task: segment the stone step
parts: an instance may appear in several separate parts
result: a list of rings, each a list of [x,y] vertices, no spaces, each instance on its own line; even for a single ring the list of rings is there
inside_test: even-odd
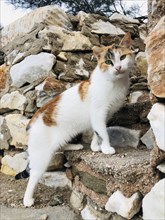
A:
[[[145,149],[121,148],[117,149],[117,153],[113,155],[106,155],[102,153],[98,152],[96,153],[89,150],[80,151],[76,151],[65,152],[66,157],[71,165],[70,171],[71,171],[75,186],[76,189],[84,194],[90,198],[100,207],[104,207],[108,199],[112,194],[118,190],[122,192],[124,196],[128,197],[132,196],[135,192],[140,192],[143,196],[147,194],[159,179],[159,175],[151,168],[150,163],[150,151]]]

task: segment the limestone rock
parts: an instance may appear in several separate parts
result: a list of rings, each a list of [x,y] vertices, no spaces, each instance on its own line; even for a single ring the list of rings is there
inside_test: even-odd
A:
[[[134,93],[133,91],[130,95],[130,98],[129,99],[130,103],[135,103],[139,100],[137,99],[144,93],[141,91],[136,91]]]
[[[161,98],[165,98],[165,86],[164,62],[164,58],[165,54],[164,51],[165,43],[165,39],[164,24],[165,16],[163,17],[162,17],[155,27],[150,33],[146,40],[146,56],[148,64],[148,83],[150,87],[152,93],[157,97]]]
[[[161,172],[165,174],[165,162],[162,163],[157,166],[157,169]]]
[[[66,62],[68,60],[66,54],[67,56],[66,52],[60,52],[57,56],[57,58],[61,60],[62,61]]]
[[[71,186],[71,182],[66,176],[65,172],[59,171],[55,172],[48,172],[44,173],[43,177],[41,178],[40,183],[41,183],[47,186],[56,188],[58,187],[62,187]]]
[[[150,163],[151,167],[155,168],[164,161],[165,161],[165,151],[162,151],[161,149],[156,146],[151,150],[150,155]]]
[[[116,126],[112,127],[107,128],[108,133],[111,145],[114,147],[125,147],[127,146],[137,148],[139,143],[140,137],[140,130],[135,130],[122,127]]]
[[[16,110],[14,109],[18,110],[23,111],[25,106],[26,100],[25,96],[21,95],[18,91],[13,91],[15,92],[4,94],[6,95],[2,96],[0,104],[0,113],[2,112],[6,112],[8,110]]]
[[[83,203],[84,195],[80,192],[76,191],[78,190],[73,190],[70,197],[70,202],[73,208],[77,210],[81,210],[83,207]]]
[[[164,220],[165,214],[165,189],[165,178],[156,183],[155,185],[151,190],[144,198],[142,203],[143,213],[143,219],[146,220],[151,219],[155,219]]]
[[[81,215],[83,220],[109,220],[111,215],[111,213],[103,213],[94,209],[91,205],[87,204],[89,205],[84,206],[86,207],[81,211]]]
[[[72,31],[65,29],[61,27],[53,26],[47,26],[45,29],[39,32],[39,37],[42,38],[48,38],[48,35],[53,34],[59,37],[59,38],[63,44],[62,49],[62,51],[81,51],[90,50],[92,47],[92,45],[88,37],[84,36],[81,32],[77,31]]]
[[[97,21],[96,23],[92,24],[92,28],[91,32],[97,34],[103,34],[118,35],[124,35],[125,33],[125,32],[121,30],[122,29],[116,27],[109,22],[105,22],[101,20]]]
[[[165,117],[164,118],[165,110],[165,105],[163,104],[157,103],[153,105],[150,112],[149,111],[148,117],[151,127],[155,136],[156,141],[157,145],[161,150],[165,151],[165,137],[164,133]]]
[[[3,116],[0,116],[0,149],[9,149],[9,143],[11,139],[11,136],[8,128],[6,124],[6,121],[5,121]]]
[[[10,132],[12,139],[10,142],[10,145],[12,145],[18,148],[22,148],[26,146],[27,146],[27,137],[26,128],[29,121],[30,120],[20,114],[8,114],[10,115],[5,116],[4,120],[6,121],[6,124]]]
[[[14,176],[18,173],[23,171],[26,167],[28,162],[27,159],[27,153],[25,152],[20,153],[16,154],[12,157],[9,155],[4,156],[1,161],[2,165],[1,170],[1,172],[8,175],[12,175]]]
[[[127,219],[131,219],[136,213],[138,213],[141,207],[142,197],[140,193],[135,193],[129,198],[125,197],[119,190],[112,194],[105,206],[105,209],[110,212],[115,212],[123,217]]]
[[[72,27],[72,26],[68,17],[64,11],[60,8],[56,6],[47,6],[45,7],[41,7],[29,13],[23,17],[19,19],[7,26],[1,31],[2,37],[2,46],[4,46],[18,36],[25,35],[33,30],[34,26],[39,24],[42,23],[46,26],[47,25],[54,25],[66,28],[68,28]]]
[[[17,64],[14,65],[10,70],[10,74],[12,81],[12,85],[18,87],[20,87],[27,82],[30,83],[31,83],[40,79],[42,80],[46,78],[51,70],[55,62],[55,57],[53,54],[43,53],[43,52],[37,55],[31,55],[27,57],[21,62]]]
[[[81,76],[85,76],[87,79],[89,77],[89,73],[86,69],[85,71],[84,64],[84,62],[82,58],[81,58],[77,64],[76,66],[76,70],[75,74]]]
[[[135,61],[136,59],[136,64],[139,71],[141,75],[142,75],[146,76],[147,74],[148,64],[147,63],[146,56],[144,52],[139,52],[137,55]]]
[[[52,171],[59,170],[64,168],[64,165],[66,161],[65,155],[61,152],[56,152],[53,156],[51,160],[47,169],[47,171]]]
[[[146,145],[147,149],[151,149],[156,146],[155,139],[152,129],[151,128],[141,137],[140,141],[141,139],[142,143]]]
[[[120,20],[125,23],[132,23],[139,24],[140,23],[139,20],[131,18],[131,17],[123,15],[124,14],[115,13],[110,17],[110,21],[116,21]]]

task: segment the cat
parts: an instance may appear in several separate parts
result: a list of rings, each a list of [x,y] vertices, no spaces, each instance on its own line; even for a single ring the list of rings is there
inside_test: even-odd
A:
[[[24,206],[29,207],[34,204],[34,200],[33,196],[35,188],[43,173],[45,172],[53,154],[56,151],[73,137],[82,132],[89,129],[93,129],[94,134],[91,144],[91,151],[100,151],[105,154],[115,154],[115,149],[111,146],[106,128],[106,120],[109,113],[111,117],[123,105],[129,88],[129,73],[134,65],[135,61],[134,53],[131,49],[131,37],[128,32],[124,37],[119,45],[104,46],[100,47],[97,46],[93,47],[93,53],[97,60],[98,64],[88,80],[81,82],[73,87],[56,96],[36,112],[32,118],[27,128],[28,132],[28,149],[29,159],[30,177],[24,197]]]

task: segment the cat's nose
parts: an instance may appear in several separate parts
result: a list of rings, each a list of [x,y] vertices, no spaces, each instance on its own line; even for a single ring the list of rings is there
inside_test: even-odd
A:
[[[119,73],[121,69],[121,66],[116,66],[115,68]]]

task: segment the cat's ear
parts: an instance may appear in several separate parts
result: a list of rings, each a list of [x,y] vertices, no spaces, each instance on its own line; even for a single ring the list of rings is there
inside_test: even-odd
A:
[[[122,40],[121,41],[119,45],[122,46],[127,47],[125,48],[130,48],[131,46],[131,37],[130,33],[126,33]]]
[[[103,52],[103,47],[94,46],[92,49],[93,51],[94,56],[98,59],[97,60],[101,57],[101,53]]]

